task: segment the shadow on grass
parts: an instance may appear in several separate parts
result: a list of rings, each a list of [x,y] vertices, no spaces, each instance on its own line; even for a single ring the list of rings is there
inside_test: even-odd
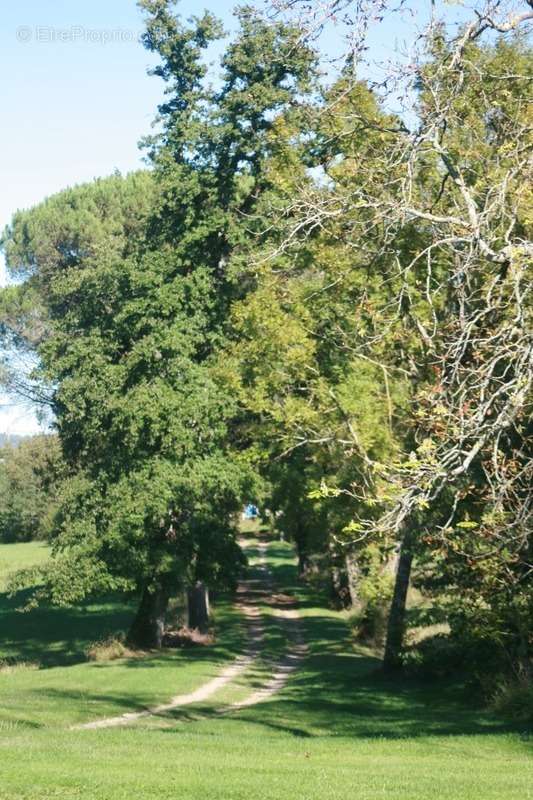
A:
[[[38,607],[27,612],[20,611],[29,598],[29,591],[22,591],[11,597],[0,591],[0,661],[15,662],[34,662],[43,668],[73,665],[87,660],[86,651],[93,644],[127,631],[133,618],[136,606],[136,598],[113,597],[103,598],[78,606],[62,608],[47,606]],[[246,633],[239,613],[229,610],[229,598],[221,594],[215,605],[215,621],[217,632],[217,640],[214,646],[188,648],[178,651],[183,657],[193,661],[217,660],[222,661],[233,658],[243,649]],[[155,652],[147,658],[128,659],[128,665],[136,669],[147,669],[160,663],[161,658],[168,658],[168,651],[160,658]],[[256,531],[250,531],[247,537],[251,541]]]
[[[319,598],[297,581],[294,557],[288,544],[271,540],[268,547],[269,566],[277,590],[296,596],[304,614],[303,621],[310,653],[301,668],[277,697],[257,706],[230,713],[230,719],[237,719],[300,736],[329,736],[397,739],[424,736],[452,736],[523,732],[523,726],[510,724],[497,719],[480,707],[479,699],[466,683],[459,680],[426,681],[404,676],[386,676],[381,670],[381,661],[354,645],[347,622],[342,615],[323,612],[316,605],[327,605],[327,597]]]
[[[338,638],[340,632],[338,621],[315,614],[305,619],[311,652],[299,671],[291,677],[287,685],[275,698],[245,709],[228,710],[221,715],[215,704],[202,707],[200,714],[192,709],[176,709],[164,715],[167,719],[179,722],[196,722],[201,718],[239,721],[299,737],[312,738],[330,737],[398,739],[435,736],[457,736],[524,732],[522,727],[504,723],[475,707],[470,700],[467,688],[459,683],[423,683],[403,678],[391,679],[381,673],[378,659],[356,652],[347,652]],[[169,730],[181,730],[172,726]]]
[[[80,606],[61,608],[46,606],[39,607],[27,612],[18,610],[28,599],[28,592],[23,591],[10,598],[6,593],[0,593],[0,660],[19,662],[35,662],[42,668],[73,665],[87,660],[86,651],[90,645],[128,630],[136,607],[135,599],[126,599],[118,597],[103,598]],[[235,612],[227,610],[227,602],[221,600],[221,606],[218,610],[220,635],[214,646],[185,648],[174,652],[196,661],[215,659],[222,660],[233,658],[242,648],[245,632],[241,620]],[[131,658],[126,661],[132,668],[143,669],[155,666],[168,656],[168,650],[160,654],[156,652],[149,654],[148,658]]]
[[[10,598],[5,594],[0,594],[0,657],[8,660],[37,662],[44,667],[69,665],[86,660],[85,650],[93,643],[127,629],[133,615],[134,604],[125,600],[107,598],[77,607],[59,608],[44,606],[25,612],[18,610],[27,601],[28,593],[23,591]]]
[[[255,706],[221,714],[216,704],[177,710],[161,716],[170,723],[169,732],[184,730],[174,723],[195,722],[199,719],[238,721],[299,737],[325,737],[400,739],[410,737],[479,735],[522,731],[520,727],[502,723],[476,707],[466,687],[459,682],[425,682],[384,676],[379,669],[380,661],[354,645],[344,616],[316,607],[326,603],[297,582],[293,556],[287,544],[270,542],[268,555],[276,592],[289,593],[298,598],[310,652],[300,668],[277,696]],[[21,660],[38,661],[45,666],[72,664],[85,659],[84,651],[88,644],[128,626],[133,610],[132,603],[116,600],[94,603],[82,608],[56,609],[42,608],[23,615],[15,610],[25,599],[20,595],[12,600],[0,594],[0,613],[1,647],[4,652]],[[177,651],[177,660],[220,662],[233,657],[242,649],[245,628],[236,613],[220,608],[218,642],[212,647]],[[86,701],[106,702],[128,711],[146,709],[145,697],[111,692],[92,696],[83,694]],[[266,619],[265,656],[270,657],[284,650],[284,638],[275,619]],[[148,669],[168,659],[168,654],[150,654],[149,659],[130,659],[123,663],[132,669]],[[46,692],[58,700],[77,698],[81,695],[54,689]]]

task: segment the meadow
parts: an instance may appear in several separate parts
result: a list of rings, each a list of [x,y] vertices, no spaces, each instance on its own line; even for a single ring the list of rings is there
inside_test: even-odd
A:
[[[127,726],[98,730],[72,729],[78,724],[163,703],[174,695],[191,691],[215,676],[242,651],[245,632],[242,618],[227,598],[217,601],[215,609],[216,640],[215,645],[149,653],[141,657],[96,662],[87,660],[86,651],[95,641],[126,629],[134,604],[112,598],[69,609],[43,608],[26,613],[17,611],[25,597],[7,597],[3,580],[8,570],[47,558],[46,547],[36,544],[1,545],[0,644],[0,800],[45,799],[205,798],[209,800],[272,800],[283,797],[298,800],[370,799],[392,797],[404,800],[525,800],[533,795],[532,747],[528,733],[485,712],[465,684],[384,678],[375,654],[354,643],[347,615],[329,609],[322,598],[296,584],[295,560],[289,544],[271,540],[267,552],[267,562],[277,588],[297,595],[309,651],[300,668],[273,698],[246,708],[229,709],[229,705],[266,680],[271,662],[287,645],[273,606],[262,607],[266,635],[261,660],[205,702],[145,718]],[[257,554],[251,541],[251,574],[257,569]]]

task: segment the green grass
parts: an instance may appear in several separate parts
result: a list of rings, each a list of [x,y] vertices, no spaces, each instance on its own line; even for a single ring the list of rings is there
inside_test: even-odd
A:
[[[45,544],[41,542],[24,543],[0,544],[0,590],[4,590],[8,575],[13,571],[38,565],[46,561],[49,557],[49,547]]]
[[[92,643],[128,630],[136,603],[115,597],[73,608],[41,608],[21,613],[26,595],[21,591],[14,598],[0,592],[0,664],[5,665],[0,670],[0,731],[24,728],[40,729],[47,726],[64,727],[165,702],[174,694],[190,691],[217,673],[227,661],[233,659],[242,648],[244,632],[241,620],[228,602],[220,603],[216,610],[216,623],[220,634],[215,647],[195,649],[193,656],[189,650],[167,650],[140,658],[123,659],[107,662],[87,662],[86,651]],[[0,563],[4,564],[4,581],[7,572],[48,557],[31,544],[0,545]],[[7,556],[3,555],[4,548],[9,548]]]
[[[533,797],[532,747],[525,731],[507,726],[473,705],[465,686],[449,684],[436,685],[384,679],[372,654],[353,645],[345,616],[327,609],[317,598],[296,585],[292,554],[287,546],[273,541],[269,549],[269,563],[280,586],[298,593],[310,648],[309,658],[280,694],[266,703],[220,716],[214,712],[231,691],[198,709],[189,707],[121,729],[70,731],[66,727],[75,722],[135,708],[197,686],[216,672],[241,646],[242,631],[232,609],[223,605],[217,609],[219,636],[216,647],[102,664],[83,662],[83,642],[97,638],[97,629],[106,620],[109,625],[126,618],[132,609],[113,601],[61,613],[43,609],[49,620],[46,636],[35,633],[30,650],[41,654],[42,669],[19,668],[0,676],[0,800],[44,799],[129,800],[133,798],[232,800],[375,800],[382,797],[403,800],[525,800]],[[265,616],[268,652],[272,656],[285,643],[274,616]],[[0,611],[8,607],[10,652],[20,646],[21,659],[26,649],[23,640],[14,636],[14,610],[0,595]],[[50,644],[56,645],[51,666],[42,657]],[[253,672],[243,677],[241,690],[258,678]],[[6,631],[2,617],[2,643]]]

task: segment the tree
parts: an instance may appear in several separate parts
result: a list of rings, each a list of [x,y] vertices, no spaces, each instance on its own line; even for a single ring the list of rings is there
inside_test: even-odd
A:
[[[0,449],[0,542],[26,541],[47,538],[52,524],[53,515],[61,482],[65,476],[65,465],[62,460],[59,443],[55,435],[45,434],[23,439],[17,446],[7,444]]]
[[[53,403],[53,389],[45,378],[39,362],[39,349],[51,335],[48,284],[67,270],[71,270],[90,259],[96,260],[102,255],[119,259],[135,251],[146,226],[148,214],[153,207],[155,186],[151,174],[143,170],[124,177],[118,174],[66,190],[49,198],[31,211],[17,211],[10,225],[4,230],[1,242],[11,274],[17,278],[17,283],[2,289],[0,296],[0,338],[2,345],[2,356],[0,362],[0,382],[5,390],[19,400],[28,401],[46,417]]]
[[[387,568],[392,546],[390,537],[378,536],[379,544],[354,540],[354,509],[371,517],[376,506],[376,476],[368,469],[377,462],[397,458],[403,430],[409,373],[395,333],[371,352],[362,345],[367,337],[380,338],[381,322],[378,303],[389,302],[394,288],[384,284],[380,263],[373,263],[375,237],[355,245],[346,241],[345,231],[359,212],[350,212],[339,198],[367,178],[378,181],[377,168],[389,135],[378,128],[395,122],[381,111],[374,96],[362,83],[352,87],[344,78],[288,125],[271,132],[277,143],[269,161],[270,185],[248,226],[254,231],[248,242],[247,263],[257,288],[233,306],[234,325],[238,335],[229,347],[228,362],[234,366],[234,389],[251,415],[250,436],[256,443],[258,464],[273,486],[267,504],[283,512],[278,523],[296,543],[303,563],[310,552],[327,554],[334,583],[355,606],[366,605],[364,582]],[[349,122],[354,111],[368,115],[377,130],[371,135],[362,125],[354,135]],[[298,230],[304,208],[310,216]],[[332,216],[320,215],[328,203]],[[317,210],[317,224],[313,225],[313,209]]]
[[[291,204],[293,224],[285,238],[286,247],[318,227],[333,230],[332,219],[345,219],[344,239],[356,249],[371,245],[372,259],[392,293],[377,299],[373,312],[383,332],[364,337],[357,350],[381,362],[381,344],[389,342],[392,331],[398,338],[416,389],[404,457],[393,463],[370,465],[379,482],[389,486],[377,515],[361,515],[356,522],[361,535],[371,536],[390,531],[401,543],[395,598],[391,612],[385,663],[389,669],[400,665],[406,589],[414,550],[434,541],[449,551],[461,537],[466,568],[497,558],[500,578],[513,594],[530,570],[531,495],[527,485],[531,478],[531,441],[527,423],[532,377],[529,274],[532,253],[530,171],[527,154],[531,140],[531,119],[525,103],[531,71],[531,50],[518,33],[513,40],[482,38],[515,32],[533,16],[532,2],[509,4],[482,1],[458,34],[447,35],[446,25],[433,16],[410,61],[386,72],[386,79],[376,89],[405,102],[405,114],[392,124],[356,109],[344,120],[353,126],[348,138],[378,130],[388,146],[354,182],[337,180],[333,192],[320,193],[303,184],[298,202]],[[302,8],[301,26],[307,35],[316,36],[331,18],[347,24],[349,33],[345,75],[350,93],[357,84],[356,71],[364,58],[366,38],[372,23],[408,4],[383,1],[375,4],[331,3],[321,4],[277,3],[281,10]],[[479,581],[465,581],[464,590],[477,586],[478,597],[488,598]],[[364,318],[367,309],[360,303],[355,312]],[[335,118],[335,102],[330,104],[330,117]]]
[[[60,440],[74,475],[65,486],[56,520],[54,551],[57,557],[47,572],[44,591],[54,602],[75,602],[94,591],[139,589],[142,599],[128,638],[136,645],[160,646],[166,607],[171,593],[202,580],[212,586],[231,586],[242,561],[231,520],[243,497],[252,493],[253,474],[237,437],[240,411],[230,391],[220,382],[218,355],[228,325],[227,310],[231,297],[242,292],[225,262],[242,238],[245,216],[265,186],[261,170],[265,149],[265,135],[276,118],[296,103],[312,69],[312,55],[306,49],[289,58],[296,32],[288,26],[271,27],[248,9],[240,12],[241,32],[225,53],[223,86],[216,92],[206,86],[203,50],[222,33],[219,23],[208,13],[186,28],[172,11],[170,2],[154,1],[140,4],[148,12],[145,45],[160,55],[163,63],[154,71],[167,82],[169,98],[160,108],[161,134],[149,141],[157,195],[139,236],[126,237],[123,248],[77,249],[48,268],[48,261],[39,260],[42,208],[30,213],[35,238],[26,245],[24,264],[38,276],[52,330],[39,349],[46,377],[55,385],[54,406]],[[9,265],[13,266],[21,221],[16,219],[5,239]]]

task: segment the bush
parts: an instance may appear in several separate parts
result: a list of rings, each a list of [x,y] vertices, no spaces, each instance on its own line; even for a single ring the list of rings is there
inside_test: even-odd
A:
[[[94,643],[87,648],[86,655],[89,661],[101,662],[114,660],[124,658],[129,658],[141,655],[140,651],[135,651],[126,647],[124,643],[124,638],[121,634],[120,636],[111,636],[99,642]]]
[[[389,603],[375,601],[368,604],[363,608],[353,613],[350,618],[350,622],[356,639],[362,642],[378,648],[383,646],[385,642],[387,627]]]
[[[468,677],[472,689],[479,691],[480,700],[488,701],[490,709],[514,721],[533,723],[533,686],[530,667],[526,667],[510,676],[510,663],[504,650],[494,638],[482,637],[473,634],[467,637],[454,634],[438,634],[421,641],[406,650],[403,657],[404,667],[409,673],[428,678],[440,678],[456,675],[462,675]]]
[[[497,713],[509,718],[515,721],[533,723],[533,683],[531,679],[531,675],[525,673],[516,677],[507,679],[501,681],[493,695],[491,704],[491,708]]]
[[[429,678],[441,678],[459,672],[466,664],[466,653],[462,643],[450,635],[439,633],[420,642],[404,652],[403,662],[407,671]]]
[[[357,556],[358,565],[362,572],[357,588],[359,599],[360,607],[354,611],[352,618],[352,624],[358,639],[380,649],[384,644],[386,636],[389,612],[393,589],[393,576],[388,563],[383,560],[383,555],[379,547],[374,544],[370,544],[362,549]]]
[[[7,658],[8,659],[0,659],[0,673],[3,675],[11,674],[15,672],[30,670],[31,671],[40,669],[40,663],[33,661],[25,661]]]

